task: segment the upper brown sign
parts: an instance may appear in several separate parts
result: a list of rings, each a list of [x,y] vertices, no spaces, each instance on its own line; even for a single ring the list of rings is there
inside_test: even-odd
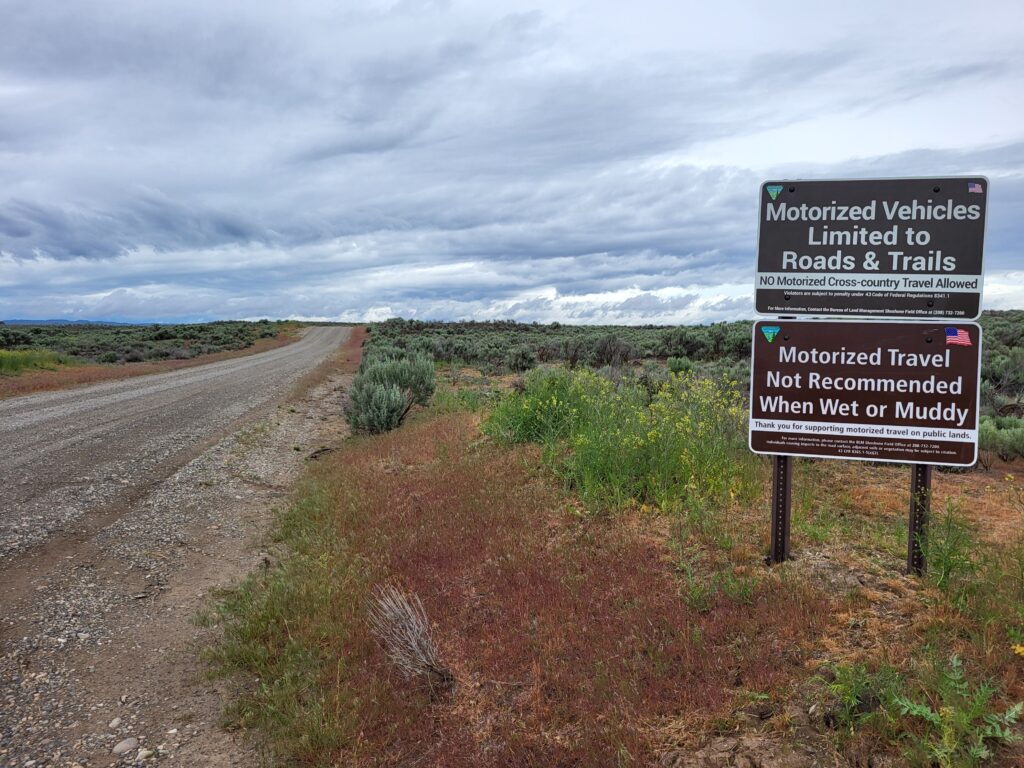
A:
[[[976,461],[978,433],[979,371],[982,329],[975,323],[955,321],[923,322],[870,322],[775,320],[754,323],[750,410],[750,448],[759,453],[968,466]]]
[[[762,184],[755,303],[757,313],[772,315],[809,315],[886,318],[978,318],[981,306],[983,247],[988,180],[983,177],[766,182]]]

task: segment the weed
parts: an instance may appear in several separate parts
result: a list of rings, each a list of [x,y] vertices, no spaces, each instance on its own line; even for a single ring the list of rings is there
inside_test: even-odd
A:
[[[837,664],[829,667],[830,679],[825,684],[825,688],[835,701],[830,711],[830,718],[834,727],[845,730],[852,734],[855,729],[878,717],[886,707],[891,705],[902,683],[900,676],[892,667],[884,666],[875,672],[870,672],[864,664]],[[826,682],[820,676],[819,681]]]
[[[461,411],[478,411],[484,408],[491,400],[493,393],[479,388],[464,388],[456,389],[448,385],[442,385],[434,394],[431,405],[433,410],[440,413],[451,413]]]
[[[446,691],[454,685],[454,678],[448,668],[442,663],[435,643],[431,634],[430,624],[420,598],[414,594],[406,594],[392,584],[376,588],[369,610],[369,622],[371,630],[383,647],[390,659],[408,680],[424,682],[433,696]]]
[[[1024,704],[1017,703],[1002,711],[998,710],[993,700],[997,691],[987,682],[974,686],[967,680],[961,660],[955,654],[949,658],[949,668],[934,670],[929,691],[925,690],[925,701],[917,701],[899,694],[893,698],[902,716],[913,718],[925,729],[921,735],[908,734],[909,747],[907,756],[946,768],[958,768],[975,765],[992,757],[991,745],[1012,743],[1021,740],[1011,729],[1020,716]]]
[[[308,483],[297,501],[277,522],[275,536],[288,546],[290,554],[274,567],[249,576],[238,588],[220,593],[216,613],[224,628],[223,640],[205,654],[220,674],[240,672],[259,683],[244,692],[227,715],[234,726],[258,727],[268,736],[277,756],[319,765],[325,756],[351,746],[358,737],[358,722],[350,716],[352,695],[349,681],[368,649],[354,630],[361,625],[360,607],[366,603],[368,574],[367,562],[351,551],[335,526],[329,498],[320,485]],[[331,669],[332,689],[314,682]],[[341,658],[335,650],[344,646],[348,648]]]
[[[956,604],[962,605],[972,578],[979,566],[973,556],[978,547],[976,535],[958,503],[950,497],[939,515],[933,515],[929,523],[927,536],[922,543],[928,566],[928,578],[937,588],[950,595]]]
[[[757,580],[754,576],[739,574],[731,569],[719,573],[716,577],[719,586],[723,594],[735,603],[746,605],[752,604],[755,590],[757,586]]]
[[[618,509],[635,501],[666,507],[679,502],[696,508],[737,498],[751,500],[759,491],[760,462],[746,450],[742,397],[733,384],[690,376],[671,375],[651,397],[641,384],[624,378],[618,385],[592,372],[540,369],[527,375],[523,392],[513,392],[496,406],[484,428],[492,435],[507,442],[538,442],[545,446],[557,469],[586,503]]]

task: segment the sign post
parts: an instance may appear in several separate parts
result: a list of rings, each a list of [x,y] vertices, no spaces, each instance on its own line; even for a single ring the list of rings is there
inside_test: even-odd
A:
[[[776,455],[773,460],[772,512],[770,552],[769,557],[769,564],[779,564],[789,558],[790,525],[791,513],[791,457],[787,455]]]
[[[751,369],[750,449],[773,456],[772,512],[769,563],[780,563],[789,557],[791,457],[800,456],[912,463],[907,566],[909,572],[923,575],[933,465],[970,466],[977,458],[981,328],[970,321],[980,316],[983,279],[983,251],[988,180],[982,177],[765,182],[761,187],[755,302],[757,312],[777,319],[755,322]],[[793,315],[810,315],[821,319],[796,321]],[[849,322],[862,317],[876,322]]]
[[[930,504],[932,469],[930,464],[914,464],[912,468],[910,508],[908,526],[908,546],[907,569],[910,574],[921,576],[926,572],[927,566],[925,555],[928,516],[930,511]]]

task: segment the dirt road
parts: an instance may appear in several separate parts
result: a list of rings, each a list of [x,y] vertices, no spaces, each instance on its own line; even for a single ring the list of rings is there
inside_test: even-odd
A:
[[[275,504],[283,503],[308,453],[345,433],[340,403],[349,375],[327,372],[306,393],[284,401],[302,376],[330,357],[349,336],[349,328],[311,328],[300,341],[265,353],[170,373],[0,402],[0,594],[0,766],[127,765],[154,762],[176,765],[256,765],[252,748],[218,729],[219,690],[205,679],[194,652],[203,632],[189,622],[212,586],[225,586],[261,562],[255,548]]]

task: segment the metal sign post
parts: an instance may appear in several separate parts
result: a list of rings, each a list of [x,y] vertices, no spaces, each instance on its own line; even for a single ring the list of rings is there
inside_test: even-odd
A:
[[[927,563],[925,555],[928,520],[930,509],[932,466],[928,464],[912,464],[911,493],[909,516],[907,569],[910,574],[919,576],[924,575],[927,569]]]
[[[769,564],[773,565],[781,563],[789,558],[791,507],[791,457],[787,455],[778,455],[774,457],[773,468],[771,544],[769,559]]]

